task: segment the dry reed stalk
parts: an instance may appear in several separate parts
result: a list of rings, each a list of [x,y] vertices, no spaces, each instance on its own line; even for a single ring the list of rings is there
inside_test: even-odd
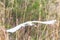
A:
[[[5,29],[6,28],[0,27],[0,40],[9,40],[8,34]]]
[[[0,18],[2,26],[4,26],[5,20],[5,7],[4,3],[0,1]]]
[[[48,12],[48,18],[51,19],[56,19],[59,18],[60,14],[59,16],[60,10],[60,2],[59,4],[60,1],[58,0],[49,0],[47,5],[49,6],[47,6]],[[49,39],[54,40],[58,40],[58,25],[60,24],[57,23],[54,25],[49,26],[51,27],[51,30],[49,31],[53,32],[50,36],[51,38]],[[56,16],[57,14],[57,18]],[[59,20],[60,19],[58,19],[58,20]]]

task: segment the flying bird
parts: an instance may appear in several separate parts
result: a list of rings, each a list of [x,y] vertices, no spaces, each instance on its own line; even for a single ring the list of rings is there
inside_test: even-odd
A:
[[[37,23],[46,24],[55,24],[56,20],[52,20],[48,21],[30,21],[20,24],[13,28],[7,30],[7,32],[13,33],[20,29],[22,27],[31,26],[36,25],[33,23]]]

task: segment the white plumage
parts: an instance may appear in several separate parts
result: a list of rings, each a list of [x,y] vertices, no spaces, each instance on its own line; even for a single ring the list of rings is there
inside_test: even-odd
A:
[[[21,27],[30,26],[36,25],[32,23],[36,23],[47,24],[53,24],[57,21],[56,20],[52,20],[50,21],[42,21],[44,22],[40,21],[29,21],[16,26],[17,27],[12,28],[7,30],[7,32],[9,32],[13,33],[20,29]]]

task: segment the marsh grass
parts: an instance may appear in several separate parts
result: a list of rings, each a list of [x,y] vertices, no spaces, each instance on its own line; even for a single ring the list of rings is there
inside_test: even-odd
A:
[[[0,28],[0,40],[9,40],[9,38],[8,33],[7,33],[5,28],[1,27]]]
[[[57,23],[53,25],[48,25],[38,24],[35,28],[34,26],[30,27],[22,28],[15,33],[11,34],[10,32],[10,40],[60,40],[59,38],[60,38],[59,34],[60,36],[59,29],[60,31],[59,27],[60,29],[59,25],[60,27],[59,23],[60,25],[59,19],[60,21],[59,17],[60,19],[60,10],[59,12],[60,8],[60,4],[59,6],[60,2],[59,4],[60,1],[58,0],[0,0],[0,24],[1,26],[6,28],[7,29],[11,28],[21,23],[32,20],[41,20],[39,21],[51,20],[56,19],[57,21]]]

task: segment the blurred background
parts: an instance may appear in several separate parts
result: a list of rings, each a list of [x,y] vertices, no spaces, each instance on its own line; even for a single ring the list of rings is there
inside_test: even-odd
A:
[[[12,40],[60,40],[60,26],[59,28],[60,24],[60,20],[59,22],[60,18],[60,0],[0,0],[0,26],[2,27],[6,27],[4,28],[9,29],[15,27],[15,26],[20,24],[24,22],[31,21],[35,21],[33,20],[38,21],[43,21],[52,20],[56,19],[58,21],[53,25],[47,25],[41,24],[37,24],[37,26],[33,27],[35,26],[30,27],[29,25],[29,27],[27,26],[24,28],[22,28],[14,33],[9,33],[9,39]],[[12,29],[12,31],[13,31],[13,30]]]

